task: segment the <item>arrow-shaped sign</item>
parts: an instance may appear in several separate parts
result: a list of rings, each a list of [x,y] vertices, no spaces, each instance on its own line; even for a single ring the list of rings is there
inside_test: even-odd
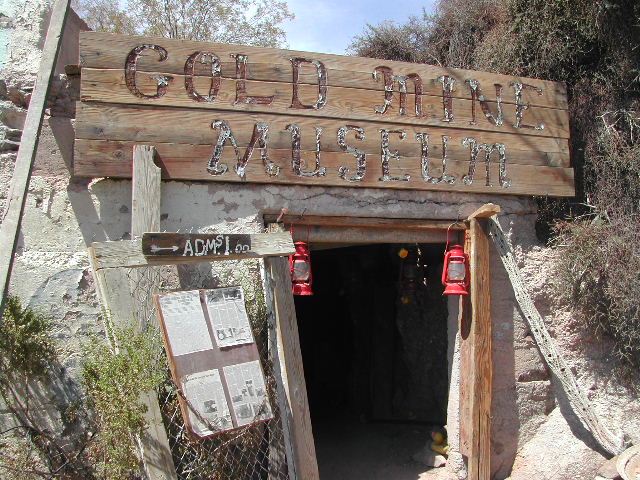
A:
[[[143,233],[142,240],[142,251],[145,256],[202,257],[225,256],[255,256],[251,249],[251,234],[204,233],[188,234],[161,232]]]
[[[152,247],[150,248],[151,252],[157,252],[167,250],[174,251],[174,252],[178,250],[179,248],[178,246],[164,247],[159,247],[155,244],[150,246]]]

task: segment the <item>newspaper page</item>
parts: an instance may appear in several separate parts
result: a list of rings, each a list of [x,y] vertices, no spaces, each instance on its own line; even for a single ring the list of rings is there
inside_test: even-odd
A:
[[[244,295],[241,287],[229,287],[205,291],[205,298],[217,345],[222,348],[238,345],[254,343],[254,340],[245,306]]]
[[[188,401],[188,413],[192,429],[198,436],[206,436],[233,428],[232,420],[218,369],[214,369],[185,376],[182,385],[183,392]]]
[[[159,296],[159,303],[161,308],[168,339],[174,356],[178,356],[195,352],[209,350],[214,348],[200,300],[199,290],[181,291]]]
[[[234,412],[238,423],[238,427],[246,425],[255,421],[266,420],[273,418],[272,412],[266,391],[264,377],[258,360],[250,362],[223,367],[223,371],[228,386]]]

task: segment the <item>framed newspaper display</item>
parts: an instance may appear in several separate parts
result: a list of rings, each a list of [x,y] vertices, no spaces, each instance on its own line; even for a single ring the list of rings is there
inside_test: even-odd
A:
[[[243,291],[239,286],[213,289],[180,291],[156,295],[155,300],[166,350],[173,379],[180,392],[178,396],[185,423],[191,434],[199,438],[210,436],[258,422],[270,420],[273,416],[264,375],[246,309]]]

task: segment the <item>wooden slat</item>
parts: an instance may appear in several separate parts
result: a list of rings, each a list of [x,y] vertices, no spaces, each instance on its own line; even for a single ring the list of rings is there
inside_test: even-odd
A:
[[[286,127],[292,123],[290,118],[279,115],[261,114],[245,114],[237,112],[212,112],[200,110],[187,111],[183,109],[117,106],[105,104],[80,104],[78,106],[76,130],[76,138],[129,142],[148,143],[156,145],[171,143],[210,146],[217,139],[219,131],[212,131],[211,126],[212,121],[223,119],[230,125],[239,147],[244,148],[250,143],[255,123],[266,123],[269,127],[269,149],[291,150],[291,134]],[[546,137],[534,138],[504,133],[451,130],[434,127],[424,127],[361,121],[356,125],[364,130],[365,138],[357,141],[349,134],[347,142],[369,154],[379,154],[381,149],[381,128],[404,130],[407,136],[402,140],[398,134],[389,134],[390,148],[399,152],[403,156],[421,156],[421,144],[416,138],[416,133],[427,133],[429,137],[429,156],[435,160],[442,157],[442,135],[448,136],[448,158],[459,159],[469,159],[469,147],[461,144],[466,137],[476,138],[480,143],[501,143],[506,144],[508,163],[561,167],[566,167],[570,165],[568,140]],[[347,123],[340,120],[307,118],[299,117],[293,122],[301,128],[301,151],[315,151],[316,145],[315,127],[322,127],[321,152],[342,152],[337,142],[337,131]],[[76,157],[76,162],[83,162],[82,157]],[[122,148],[129,148],[126,142]]]
[[[154,163],[155,148],[151,146],[137,145],[133,150],[132,207],[132,214],[131,218],[132,226],[132,237],[140,236],[146,231],[160,229],[161,178],[159,169]],[[140,437],[144,469],[148,480],[177,480],[176,472],[158,399],[158,393],[154,391],[143,393],[140,400],[148,407],[144,415],[147,426]],[[154,277],[146,275],[139,271],[132,271],[131,276],[131,281],[135,287],[150,294],[158,289],[157,281]],[[138,324],[144,328],[148,319],[144,313],[135,308],[131,312],[139,313]],[[120,287],[124,287],[131,286],[128,282]]]
[[[277,399],[283,437],[281,443],[277,436],[270,436],[269,457],[269,480],[274,480],[282,478],[282,472],[286,463],[287,476],[288,480],[298,480],[296,472],[296,461],[293,444],[294,439],[291,433],[293,420],[284,383],[284,379],[286,372],[281,361],[283,357],[283,347],[278,330],[278,324],[276,316],[276,309],[274,295],[274,286],[270,275],[263,262],[260,269],[265,298],[265,305],[267,314],[269,347],[269,359],[273,366],[273,374],[276,384]],[[286,231],[280,225],[271,223],[267,225],[267,232],[273,233]]]
[[[132,202],[132,235],[139,235],[148,231],[160,231],[161,169],[154,164],[155,152],[155,147],[147,145],[134,145],[132,149],[133,160],[132,165],[133,169]]]
[[[189,233],[157,232],[147,232],[142,235],[142,249],[145,256],[169,257],[184,256],[203,256],[208,255],[225,256],[233,252],[238,253],[249,252],[251,248],[251,235],[247,234],[197,233],[193,234]]]
[[[94,248],[98,269],[121,267],[140,267],[152,265],[181,264],[189,264],[213,261],[221,261],[234,259],[259,258],[271,256],[292,255],[295,251],[291,240],[291,236],[288,232],[279,234],[251,234],[252,255],[243,254],[239,255],[219,256],[179,257],[169,259],[164,257],[145,257],[142,251],[142,243],[140,239],[105,242],[95,242],[91,245]]]
[[[414,109],[415,95],[407,94],[407,114],[400,115],[397,104],[392,105],[385,114],[375,113],[374,106],[383,104],[383,93],[372,90],[337,87],[332,87],[328,91],[326,104],[320,109],[292,109],[292,84],[277,82],[246,81],[246,89],[251,95],[264,96],[274,96],[273,102],[267,105],[256,103],[236,103],[236,81],[222,81],[218,96],[211,102],[198,102],[189,97],[185,90],[184,76],[174,75],[164,95],[157,99],[139,98],[131,93],[125,84],[124,70],[103,70],[82,68],[81,101],[123,104],[153,105],[169,107],[183,107],[197,109],[288,114],[292,123],[298,116],[345,119],[351,121],[376,121],[402,124],[519,134],[524,136],[569,137],[569,124],[567,111],[563,109],[545,108],[531,108],[525,111],[523,125],[536,125],[543,121],[545,129],[515,128],[515,105],[504,106],[504,125],[497,126],[487,120],[477,107],[476,121],[472,122],[472,101],[465,98],[453,98],[452,103],[453,121],[444,121],[442,96],[422,95],[422,116],[416,117]],[[156,77],[162,72],[138,75],[136,84],[139,90],[149,95],[155,95],[157,87]],[[299,85],[299,97],[306,103],[313,103],[318,97],[318,87],[313,85]],[[203,77],[199,91],[208,92],[208,84]]]
[[[328,152],[323,153],[321,163],[328,170],[325,177],[302,177],[295,175],[291,167],[291,150],[269,150],[269,159],[281,168],[278,176],[270,176],[266,173],[257,149],[247,168],[246,181],[233,172],[236,159],[233,149],[225,148],[221,160],[229,167],[225,175],[211,176],[206,169],[212,147],[177,144],[156,144],[159,158],[158,162],[163,171],[163,178],[170,179],[291,184],[409,189],[523,195],[573,196],[574,171],[570,168],[548,167],[512,164],[507,163],[507,175],[512,182],[509,188],[500,187],[498,179],[498,166],[494,159],[489,167],[492,186],[486,186],[484,162],[478,162],[473,183],[467,186],[460,179],[469,172],[469,162],[449,160],[447,164],[448,173],[457,179],[456,184],[425,182],[422,177],[420,157],[404,157],[390,162],[391,175],[401,176],[408,173],[411,177],[409,181],[382,181],[381,156],[377,154],[367,155],[367,171],[363,180],[358,182],[348,182],[338,176],[339,167],[346,166],[350,169],[349,177],[355,169],[355,158],[352,154]],[[84,141],[78,140],[76,144],[76,159],[74,169],[76,175],[92,176],[129,177],[130,161],[124,143]],[[436,176],[441,174],[440,162],[434,161],[431,165],[431,175]],[[302,159],[314,166],[315,158],[312,152],[303,152]]]
[[[464,229],[464,225],[459,224],[451,226],[452,220],[413,219],[393,218],[367,217],[326,216],[310,215],[303,215],[272,213],[266,213],[263,215],[265,223],[272,223],[279,221],[287,225],[291,224],[297,226],[311,225],[320,226],[360,227],[377,229],[378,228],[397,229],[404,230],[408,229],[423,230],[446,230],[450,225],[452,230],[460,230]]]
[[[309,409],[304,372],[300,348],[299,337],[295,308],[291,288],[291,281],[287,259],[283,257],[271,257],[265,259],[265,268],[270,278],[270,282],[273,287],[280,358],[284,387],[288,404],[288,409],[291,413],[291,432],[294,450],[296,478],[306,480],[319,480],[319,475]],[[268,235],[278,235],[276,232]]]
[[[490,99],[495,98],[494,82],[504,86],[503,97],[505,103],[515,102],[513,91],[509,84],[515,80],[543,89],[544,96],[527,90],[523,91],[523,101],[535,106],[556,107],[566,109],[566,86],[562,83],[459,69],[445,68],[429,65],[350,56],[346,56],[223,44],[217,44],[161,38],[117,35],[99,32],[91,32],[80,36],[82,66],[92,68],[120,69],[124,67],[126,57],[135,46],[149,43],[161,45],[169,51],[170,55],[162,64],[162,72],[177,75],[184,73],[184,64],[187,57],[196,51],[211,51],[220,58],[223,78],[235,78],[235,63],[229,54],[248,54],[248,70],[250,79],[274,82],[291,82],[291,63],[288,58],[301,57],[322,61],[327,69],[328,86],[383,89],[382,83],[373,81],[372,73],[375,68],[382,65],[390,66],[396,75],[418,74],[422,78],[424,92],[433,95],[441,95],[442,85],[436,79],[446,74],[456,79],[457,87],[453,92],[454,96],[469,96],[469,90],[464,80],[474,79],[478,80],[486,97]],[[154,52],[143,52],[137,66],[138,72],[151,72],[159,70],[158,55]],[[304,83],[317,84],[315,67],[301,68],[300,82]]]
[[[386,243],[446,243],[446,230],[411,230],[413,229],[400,230],[393,228],[379,228],[327,226],[302,226],[294,229],[293,241],[308,241],[314,243],[336,243],[340,244],[345,243],[371,244]]]
[[[471,300],[472,308],[473,364],[471,368],[470,377],[474,383],[471,414],[471,445],[468,462],[469,480],[491,480],[491,414],[493,375],[492,356],[492,331],[489,256],[490,256],[488,230],[486,218],[498,212],[500,207],[490,204],[483,207],[469,218],[471,242]]]
[[[494,215],[499,214],[501,210],[500,206],[492,203],[487,203],[478,209],[468,217],[468,221],[473,218],[479,219],[488,218]]]
[[[460,453],[468,458],[471,456],[471,447],[475,430],[472,417],[472,410],[475,397],[474,394],[474,380],[472,376],[474,369],[473,346],[475,336],[471,334],[472,330],[472,309],[470,295],[464,295],[460,297],[459,327],[460,337],[460,380],[459,405]],[[467,229],[464,236],[464,251],[468,253],[471,251],[471,240],[470,231]]]
[[[36,155],[45,107],[51,81],[59,52],[70,0],[57,0],[53,8],[50,18],[38,73],[34,90],[31,96],[22,134],[21,141],[12,175],[0,231],[0,324],[8,292],[10,278],[30,179],[32,166]]]

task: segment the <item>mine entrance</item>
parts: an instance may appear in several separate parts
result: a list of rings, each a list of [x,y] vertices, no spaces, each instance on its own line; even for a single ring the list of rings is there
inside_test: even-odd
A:
[[[448,387],[447,322],[447,305],[440,282],[444,244],[381,244],[327,249],[311,243],[314,296],[299,296],[295,298],[303,362],[321,480],[366,479],[413,480],[430,468],[420,461],[429,444],[431,429],[445,425]]]

